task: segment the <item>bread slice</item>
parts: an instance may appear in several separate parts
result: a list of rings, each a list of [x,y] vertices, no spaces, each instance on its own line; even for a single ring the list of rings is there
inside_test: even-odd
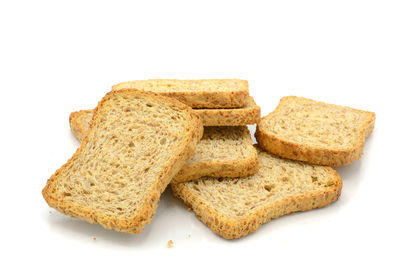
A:
[[[203,176],[220,177],[243,177],[254,174],[258,171],[258,162],[257,153],[252,144],[252,139],[249,131],[246,126],[231,127],[228,126],[224,127],[204,127],[204,133],[202,138],[196,148],[194,155],[186,162],[184,166],[174,178],[172,182],[182,182],[197,179]],[[91,111],[80,111],[71,113],[70,118],[70,126],[73,133],[78,140],[82,140],[86,135],[89,130],[92,113]]]
[[[248,82],[246,80],[230,79],[216,79],[194,80],[155,79],[151,79],[149,80],[140,80],[120,83],[112,87],[113,90],[125,89],[129,88],[134,89],[154,92],[166,96],[173,97],[193,108],[239,108],[244,107],[247,103],[246,101],[249,94]]]
[[[205,127],[203,137],[200,141],[193,156],[187,161],[185,165],[173,179],[172,183],[183,182],[200,178],[203,176],[216,177],[245,177],[254,174],[258,171],[258,159],[256,149],[254,148],[250,133],[246,126],[231,127],[227,126],[225,127]]]
[[[58,170],[48,181],[42,192],[44,198],[50,206],[68,215],[82,219],[92,223],[98,223],[106,228],[124,232],[139,233],[146,224],[150,222],[155,212],[160,195],[189,158],[194,154],[195,147],[204,132],[199,118],[193,113],[192,109],[176,100],[148,93],[131,90],[122,90],[108,93],[99,103],[95,111],[90,130],[82,141],[81,145],[69,161]]]
[[[206,177],[193,181],[170,185],[174,194],[193,210],[198,218],[220,236],[227,239],[236,239],[247,235],[255,231],[263,224],[275,218],[298,211],[303,211],[323,207],[337,200],[341,194],[342,181],[338,174],[331,167],[313,165],[279,158],[258,149],[259,165],[259,171],[254,175],[239,179],[231,178],[211,179]]]
[[[248,97],[248,103],[245,108],[233,109],[193,109],[194,113],[199,116],[202,120],[204,126],[241,126],[249,124],[254,124],[260,122],[260,107],[256,105],[252,97]],[[85,135],[85,131],[89,128],[89,124],[92,116],[93,116],[93,110],[82,110],[75,112],[71,113],[70,117],[70,121],[71,129],[76,137],[81,141]]]
[[[362,154],[364,143],[366,138],[372,131],[374,127],[375,117],[375,113],[356,109],[319,102],[309,99],[291,96],[282,98],[277,108],[267,116],[262,118],[260,123],[258,124],[255,136],[260,146],[267,151],[285,158],[309,162],[314,164],[334,166],[347,165],[360,158]]]

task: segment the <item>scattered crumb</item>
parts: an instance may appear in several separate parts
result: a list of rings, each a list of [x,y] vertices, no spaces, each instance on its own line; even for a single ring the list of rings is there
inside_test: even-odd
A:
[[[49,211],[50,216],[52,213],[52,211]]]
[[[174,246],[174,244],[172,240],[169,240],[167,244],[168,248],[170,248]]]
[[[188,234],[188,238],[191,238],[191,234]]]
[[[96,240],[96,237],[93,237],[93,240]]]

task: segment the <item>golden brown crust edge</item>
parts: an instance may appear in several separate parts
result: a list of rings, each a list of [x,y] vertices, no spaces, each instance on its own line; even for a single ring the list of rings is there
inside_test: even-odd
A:
[[[255,137],[259,146],[264,150],[284,158],[295,160],[304,161],[312,164],[332,166],[339,166],[348,165],[357,160],[362,156],[363,148],[366,139],[372,132],[374,125],[376,116],[374,112],[359,110],[357,111],[370,114],[370,119],[365,123],[360,131],[361,133],[357,145],[349,149],[335,150],[329,149],[291,142],[282,139],[267,133],[261,129],[258,124],[256,130]],[[278,107],[268,115],[262,118],[261,120],[266,120],[276,112],[284,105],[285,101],[292,97],[285,97],[280,100]],[[355,110],[354,108],[344,107],[345,108]]]
[[[320,208],[328,205],[338,199],[341,193],[342,181],[336,171],[329,167],[325,167],[330,170],[335,177],[334,182],[331,186],[324,191],[313,192],[281,200],[264,207],[261,207],[244,218],[238,219],[228,218],[227,216],[220,214],[197,197],[185,187],[183,183],[175,184],[171,185],[172,191],[175,196],[183,201],[187,206],[191,208],[199,219],[217,234],[226,239],[237,239],[246,236],[251,233],[256,231],[260,226],[272,219],[288,214],[300,211],[304,211],[316,208]]]
[[[259,123],[261,116],[261,110],[259,106],[255,103],[252,97],[248,96],[246,102],[247,100],[247,104],[244,108],[232,109],[194,109],[195,113],[201,117],[204,126],[240,126],[252,124]]]
[[[186,164],[178,173],[174,178],[171,183],[179,183],[193,180],[198,179],[204,176],[219,178],[225,177],[226,178],[231,178],[244,177],[249,176],[255,174],[258,170],[258,161],[257,152],[258,151],[254,150],[254,156],[245,159],[240,161],[232,162],[221,161],[205,162],[199,162],[195,164]]]
[[[158,92],[156,93],[164,96],[172,97],[193,108],[240,108],[244,107],[247,103],[247,99],[249,95],[248,82],[245,80],[237,80],[241,85],[241,91],[221,92],[204,91],[192,92]],[[112,90],[130,89],[135,88],[135,81],[130,81],[128,82],[123,82],[112,86]],[[172,80],[175,81],[180,81],[178,80]]]
[[[108,229],[112,229],[119,231],[133,233],[140,233],[144,226],[150,222],[154,215],[161,194],[172,179],[188,159],[193,155],[196,146],[203,134],[203,127],[200,118],[194,114],[191,108],[176,100],[164,97],[164,102],[172,102],[175,107],[181,108],[189,112],[191,120],[191,125],[187,128],[190,132],[186,141],[176,156],[172,158],[164,172],[160,174],[158,182],[154,184],[150,194],[147,197],[141,209],[133,219],[128,219],[111,218],[101,213],[82,207],[54,198],[51,191],[59,174],[71,164],[71,162],[77,159],[88,142],[88,135],[83,138],[81,145],[70,159],[50,177],[42,191],[43,197],[50,206],[68,215],[82,219],[91,223],[97,223]],[[97,123],[98,112],[102,109],[103,103],[116,94],[125,93],[142,94],[146,94],[152,97],[163,98],[152,93],[143,92],[139,92],[135,90],[129,89],[127,90],[121,90],[114,92],[109,92],[99,103],[94,112],[92,123]]]
[[[204,126],[243,126],[245,125],[259,123],[261,115],[260,107],[254,102],[253,97],[247,97],[247,105],[245,108],[231,109],[193,109],[194,113],[198,115],[201,119]],[[70,125],[73,132],[76,137],[80,140],[82,140],[86,131],[76,123],[78,116],[82,115],[79,113],[89,113],[94,111],[92,110],[82,110],[71,113],[70,118]],[[77,137],[81,135],[81,138]]]

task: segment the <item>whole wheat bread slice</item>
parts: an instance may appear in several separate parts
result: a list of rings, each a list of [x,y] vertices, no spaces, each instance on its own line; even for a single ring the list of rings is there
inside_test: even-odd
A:
[[[194,155],[186,162],[184,166],[174,178],[172,182],[182,182],[197,179],[203,176],[220,177],[243,177],[254,174],[258,171],[258,163],[257,152],[253,146],[249,130],[245,126],[231,127],[204,127],[204,133],[202,138],[196,148]],[[89,129],[92,116],[92,111],[80,111],[71,113],[70,118],[70,126],[73,133],[78,140],[82,140],[86,135]]]
[[[134,90],[122,90],[108,93],[99,103],[95,110],[90,130],[82,141],[81,145],[69,161],[58,170],[48,181],[42,192],[44,198],[50,206],[68,215],[120,231],[134,233],[139,233],[145,225],[150,222],[155,212],[160,195],[189,158],[193,155],[195,148],[203,133],[203,128],[200,120],[193,112],[191,108],[174,99]]]
[[[231,178],[211,179],[206,177],[193,181],[171,185],[174,195],[183,201],[186,205],[192,209],[198,218],[220,236],[227,239],[236,239],[247,235],[255,231],[263,224],[275,218],[298,211],[303,211],[323,207],[337,200],[341,194],[342,181],[338,174],[331,167],[319,166],[280,158],[258,149],[259,163],[259,171],[254,175],[239,179]]]
[[[375,113],[356,109],[319,102],[309,99],[291,96],[282,98],[277,108],[267,116],[262,118],[257,127],[255,136],[260,146],[267,151],[285,158],[293,159],[321,165],[337,166],[350,164],[361,157],[365,140],[367,136],[371,133],[374,127],[375,117]]]
[[[230,79],[215,79],[193,80],[156,79],[152,79],[148,80],[139,80],[120,83],[112,87],[113,90],[126,89],[134,89],[154,92],[166,96],[173,97],[193,108],[239,108],[244,107],[247,103],[247,98],[249,94],[248,82],[246,80]]]
[[[199,116],[202,120],[203,126],[241,126],[245,125],[258,123],[260,120],[260,108],[254,101],[252,97],[247,97],[248,104],[244,108],[232,109],[193,109],[194,113]],[[88,129],[90,120],[93,115],[93,110],[82,110],[75,112],[71,113],[70,117],[70,121],[77,121],[72,125],[71,123],[71,128],[77,138],[81,140],[85,136],[80,136],[83,129]],[[79,125],[84,126],[79,129],[75,129],[74,127]]]

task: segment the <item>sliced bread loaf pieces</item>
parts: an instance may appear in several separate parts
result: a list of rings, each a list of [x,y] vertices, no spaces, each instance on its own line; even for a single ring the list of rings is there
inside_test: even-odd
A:
[[[254,174],[258,171],[258,163],[257,152],[253,146],[249,130],[243,125],[238,127],[204,127],[204,133],[202,138],[196,148],[194,155],[186,162],[184,166],[174,178],[172,182],[182,182],[197,179],[203,176],[220,177],[243,177]],[[82,140],[86,135],[89,130],[92,113],[91,111],[81,111],[71,113],[70,118],[70,126],[73,133],[77,139]]]
[[[255,136],[261,148],[272,153],[282,157],[322,165],[337,166],[350,164],[361,157],[365,140],[367,136],[371,133],[374,127],[375,117],[375,113],[356,109],[319,102],[309,99],[291,96],[282,98],[277,108],[267,116],[262,118],[257,127]]]
[[[160,195],[189,158],[193,155],[195,148],[203,133],[203,128],[200,120],[189,107],[176,100],[148,93],[131,90],[121,90],[108,93],[99,103],[95,110],[90,130],[82,141],[81,145],[71,159],[58,170],[48,181],[42,192],[44,198],[50,206],[68,215],[120,231],[134,233],[139,233],[145,225],[150,222],[155,212]]]
[[[154,92],[166,96],[173,97],[193,108],[239,108],[244,107],[247,103],[247,98],[249,94],[248,82],[246,80],[230,79],[215,79],[193,80],[156,79],[152,79],[148,80],[140,80],[120,83],[112,87],[113,90],[126,89],[134,89]]]
[[[337,200],[341,194],[342,182],[336,171],[329,167],[313,165],[279,158],[258,149],[259,163],[259,171],[254,175],[239,179],[231,178],[211,179],[206,177],[193,181],[171,185],[174,195],[180,199],[193,210],[197,217],[217,234],[227,239],[236,239],[247,235],[255,231],[263,224],[273,219],[289,213],[323,207]]]
[[[247,101],[248,101],[247,105],[243,108],[233,109],[193,109],[194,113],[200,117],[204,126],[241,126],[245,125],[258,123],[260,120],[260,108],[254,101],[252,97],[248,97]],[[93,110],[82,110],[80,111],[71,113],[70,119],[71,129],[76,137],[81,140],[84,136],[80,136],[80,134],[84,134],[83,130],[89,128],[89,123],[93,114]],[[81,129],[75,129],[74,126],[79,126]],[[73,120],[76,123],[71,123]]]

